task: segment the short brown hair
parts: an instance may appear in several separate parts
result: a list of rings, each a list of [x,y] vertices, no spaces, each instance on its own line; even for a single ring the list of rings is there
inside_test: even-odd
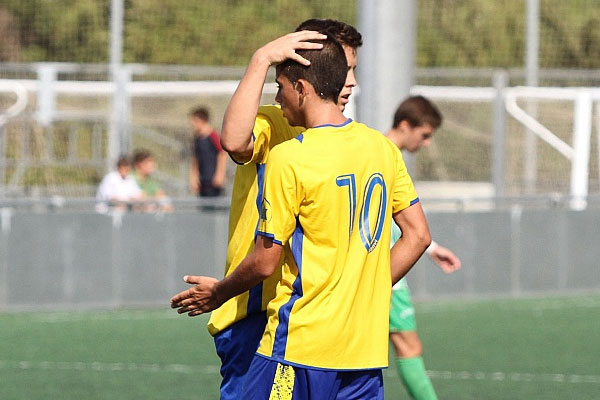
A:
[[[126,167],[127,167],[131,166],[131,162],[128,156],[124,155],[121,155],[118,160],[117,163],[117,168]]]
[[[146,160],[147,159],[152,157],[152,156],[151,152],[145,149],[140,149],[135,152],[133,157],[134,163],[136,165]]]
[[[442,115],[436,106],[429,100],[422,96],[411,96],[402,102],[397,109],[394,115],[393,122],[393,128],[397,128],[402,121],[406,121],[413,127],[418,127],[427,124],[431,125],[432,128],[436,129],[442,124]]]
[[[332,35],[335,39],[343,45],[356,49],[362,45],[362,35],[352,26],[346,23],[337,20],[329,19],[319,19],[314,18],[303,21],[296,29],[296,31],[308,30],[315,31]]]
[[[200,106],[195,108],[191,110],[189,115],[193,117],[196,117],[204,121],[209,121],[210,114],[209,113],[208,109],[205,107]]]
[[[328,34],[325,40],[314,41],[324,44],[322,49],[314,50],[296,50],[297,54],[310,61],[310,66],[303,65],[293,60],[289,59],[280,64],[276,68],[277,75],[284,75],[293,85],[300,79],[304,79],[310,83],[319,97],[326,100],[330,100],[337,103],[339,94],[344,86],[347,74],[347,62],[344,50],[341,45],[333,36]]]

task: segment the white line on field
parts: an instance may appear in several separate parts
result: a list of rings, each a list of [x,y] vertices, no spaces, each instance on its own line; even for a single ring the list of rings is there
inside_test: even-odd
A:
[[[88,321],[114,321],[125,320],[123,321],[141,320],[174,319],[188,317],[185,315],[180,315],[174,310],[159,312],[137,311],[97,311],[83,312],[79,311],[70,313],[66,312],[52,312],[45,314],[36,314],[31,316],[31,320],[35,322],[54,323]]]
[[[109,372],[120,372],[124,371],[154,373],[202,374],[213,375],[219,374],[219,365],[190,365],[180,364],[134,363],[77,362],[41,361],[12,361],[0,360],[0,369],[41,370],[67,370]],[[428,371],[428,375],[435,380],[454,380],[459,381],[469,380],[507,382],[548,382],[572,384],[600,384],[600,375],[552,374],[543,374],[512,372],[433,371]],[[396,377],[396,371],[388,368],[385,373],[387,377]]]
[[[49,361],[12,361],[0,360],[0,369],[42,370],[73,370],[82,371],[117,372],[122,371],[143,372],[158,373],[163,372],[187,374],[218,374],[220,367],[215,365],[195,365],[173,364],[141,363],[116,363],[94,362],[71,362]]]
[[[551,374],[549,373],[543,374],[508,372],[494,372],[444,371],[427,371],[428,375],[433,379],[448,380],[476,380],[499,381],[522,382],[549,382],[579,384],[581,383],[596,384],[600,384],[600,375],[586,375],[564,374]]]
[[[549,310],[559,310],[567,308],[600,308],[600,297],[580,297],[576,298],[567,298],[537,299],[526,301],[522,303],[508,300],[504,303],[494,302],[494,307],[501,309],[508,309],[513,310],[539,312]],[[459,303],[453,301],[446,303],[441,302],[429,303],[425,302],[421,303],[417,303],[417,313],[431,313],[451,311],[464,311],[479,307],[486,303],[480,301]]]

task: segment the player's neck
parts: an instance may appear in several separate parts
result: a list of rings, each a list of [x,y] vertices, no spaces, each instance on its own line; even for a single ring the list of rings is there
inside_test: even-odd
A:
[[[310,128],[323,125],[340,125],[347,121],[347,119],[342,113],[337,105],[333,102],[320,102],[307,108],[305,115],[306,128]]]
[[[403,136],[401,132],[397,129],[392,128],[386,133],[386,137],[391,141],[401,150],[403,149]]]

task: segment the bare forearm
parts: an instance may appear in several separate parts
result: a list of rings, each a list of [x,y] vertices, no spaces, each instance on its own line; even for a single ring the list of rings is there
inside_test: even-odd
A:
[[[190,185],[197,184],[199,181],[199,172],[197,163],[195,161],[190,162],[189,171],[189,179]]]
[[[252,139],[251,136],[265,81],[270,64],[268,60],[263,56],[261,52],[257,51],[252,58],[243,77],[231,99],[224,116],[221,139],[222,147],[238,161],[245,161],[243,158],[247,157]]]
[[[394,245],[391,250],[391,264],[392,284],[394,284],[407,274],[412,267],[419,259],[429,245],[427,238],[409,238],[403,235]]]
[[[227,162],[227,156],[225,152],[223,151],[218,154],[217,159],[217,163],[216,167],[215,176],[219,185],[216,186],[220,186],[224,185],[226,172]]]
[[[394,245],[391,250],[391,268],[392,284],[394,284],[402,278],[412,267],[425,251],[431,242],[431,237],[426,219],[420,203],[417,203],[397,213],[393,217],[395,222],[402,232],[402,236]]]
[[[249,290],[263,281],[266,277],[255,267],[256,261],[255,253],[252,253],[247,256],[233,272],[218,283],[216,289],[216,296],[220,304],[221,304],[230,299]]]
[[[217,284],[217,298],[223,302],[252,288],[274,273],[275,269],[279,266],[279,262],[282,251],[282,247],[273,243],[272,239],[258,236],[254,251],[245,258],[233,272]]]

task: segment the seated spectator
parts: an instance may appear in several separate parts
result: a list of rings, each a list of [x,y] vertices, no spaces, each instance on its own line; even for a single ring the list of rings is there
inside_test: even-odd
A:
[[[147,203],[143,210],[149,212],[160,210],[161,211],[171,211],[172,207],[169,199],[156,180],[151,176],[155,168],[155,164],[153,156],[148,150],[140,149],[135,152],[133,157],[134,165],[133,175],[138,185],[144,194],[144,198]]]
[[[122,156],[118,159],[117,166],[117,170],[109,173],[103,178],[98,188],[96,198],[98,202],[95,209],[99,212],[107,212],[112,208],[124,211],[132,207],[135,202],[143,200],[144,196],[142,191],[134,178],[130,175],[131,169],[131,164],[129,160],[126,156]]]
[[[227,160],[227,156],[221,147],[220,140],[218,133],[210,122],[208,110],[203,107],[199,107],[191,111],[190,116],[190,121],[194,131],[193,148],[193,152],[190,170],[190,189],[192,193],[197,194],[202,197],[215,197],[222,194],[225,183],[225,179]]]

